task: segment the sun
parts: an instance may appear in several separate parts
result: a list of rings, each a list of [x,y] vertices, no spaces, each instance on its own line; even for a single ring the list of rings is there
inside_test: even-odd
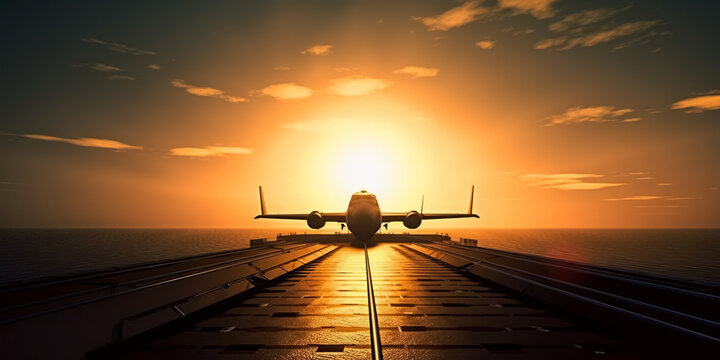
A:
[[[355,192],[364,189],[376,193],[384,193],[387,185],[392,178],[390,160],[390,152],[386,151],[381,147],[376,144],[367,144],[363,146],[350,145],[341,152],[335,174],[338,181],[347,192]]]

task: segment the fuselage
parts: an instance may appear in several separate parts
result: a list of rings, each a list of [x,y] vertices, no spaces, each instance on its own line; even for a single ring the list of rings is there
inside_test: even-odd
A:
[[[346,220],[347,226],[351,233],[360,241],[369,241],[380,228],[382,224],[382,215],[375,195],[363,190],[352,195],[348,207],[346,215]]]

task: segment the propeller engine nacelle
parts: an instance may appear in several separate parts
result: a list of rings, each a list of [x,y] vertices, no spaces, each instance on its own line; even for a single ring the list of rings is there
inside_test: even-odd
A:
[[[419,227],[422,221],[422,216],[416,211],[410,211],[403,220],[403,222],[404,226],[410,229],[414,229]]]
[[[307,223],[310,228],[315,229],[319,229],[323,227],[326,223],[326,220],[323,218],[321,213],[317,211],[312,211],[314,212],[311,212],[307,219]]]

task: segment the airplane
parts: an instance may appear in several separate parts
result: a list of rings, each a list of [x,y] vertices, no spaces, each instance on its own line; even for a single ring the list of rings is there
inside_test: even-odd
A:
[[[313,211],[308,214],[267,214],[262,186],[259,186],[261,213],[253,218],[305,220],[311,229],[320,229],[328,222],[336,222],[341,223],[341,230],[346,226],[358,241],[369,242],[384,222],[386,230],[388,222],[397,222],[402,221],[405,227],[412,229],[418,228],[423,220],[458,218],[480,218],[473,211],[474,184],[471,190],[470,205],[467,213],[423,213],[424,197],[422,203],[420,212],[413,210],[406,212],[395,212],[391,213],[381,212],[375,195],[364,190],[357,192],[352,195],[346,212],[327,212]]]

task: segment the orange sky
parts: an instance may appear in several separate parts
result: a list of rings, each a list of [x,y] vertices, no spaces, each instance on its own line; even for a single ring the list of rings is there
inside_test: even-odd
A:
[[[256,186],[263,184],[269,212],[345,211],[350,194],[363,188],[377,194],[382,211],[418,210],[424,193],[426,211],[445,212],[465,211],[471,185],[475,184],[475,210],[482,218],[435,222],[429,227],[716,227],[720,225],[720,173],[717,142],[720,138],[718,80],[712,73],[718,62],[717,33],[691,17],[709,13],[700,3],[679,15],[680,3],[658,7],[651,0],[631,4],[611,0],[588,8],[561,1],[395,2],[248,2],[241,4],[186,4],[173,10],[139,3],[111,14],[98,9],[14,9],[19,31],[6,35],[15,54],[4,68],[2,150],[2,227],[302,227],[304,223],[252,219],[259,211]],[[68,12],[68,20],[53,15]]]

